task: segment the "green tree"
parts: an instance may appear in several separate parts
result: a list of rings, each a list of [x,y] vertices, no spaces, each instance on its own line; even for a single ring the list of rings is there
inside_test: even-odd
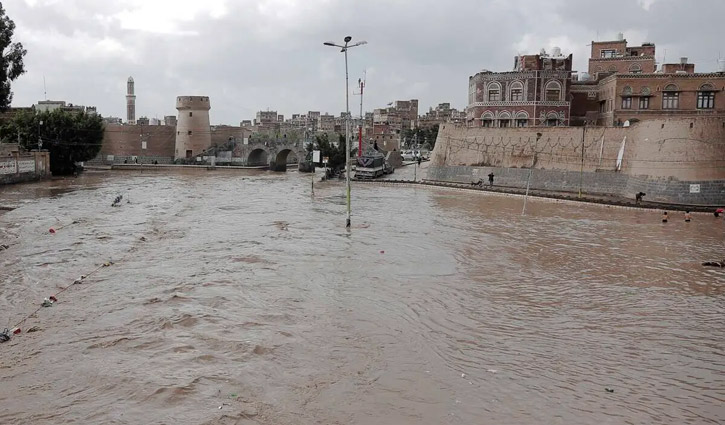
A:
[[[345,159],[344,150],[345,152],[345,140],[343,135],[339,135],[339,140],[337,146],[330,141],[327,132],[316,136],[314,144],[311,142],[306,145],[307,152],[311,152],[314,150],[320,150],[321,157],[328,157],[328,162],[327,167],[334,170],[344,167]]]
[[[100,150],[102,145],[104,130],[103,122],[101,116],[93,114],[57,110],[50,112],[37,113],[29,112],[24,112],[17,115],[11,120],[4,123],[0,129],[0,138],[5,141],[18,141],[24,149],[37,149],[40,143],[42,148],[48,150],[50,155],[50,170],[55,175],[73,174],[76,170],[76,162],[87,161],[94,158]]]
[[[11,90],[11,82],[16,79],[25,72],[23,58],[27,52],[19,42],[12,42],[15,28],[15,24],[6,14],[0,2],[0,111],[4,111],[9,108],[12,100],[13,94]]]
[[[437,124],[433,126],[423,128],[417,127],[413,129],[405,129],[403,132],[403,137],[405,138],[406,148],[412,148],[416,144],[426,147],[431,150],[435,147],[439,126]]]

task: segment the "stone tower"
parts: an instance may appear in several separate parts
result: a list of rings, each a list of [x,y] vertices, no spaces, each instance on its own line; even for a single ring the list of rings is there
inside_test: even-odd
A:
[[[203,96],[178,96],[176,102],[176,108],[178,111],[178,116],[176,129],[175,150],[175,159],[189,159],[207,149],[211,146],[211,137],[209,113],[210,107],[209,97]]]
[[[132,77],[129,77],[127,81],[127,93],[126,97],[127,105],[127,124],[136,124],[135,111],[135,98],[136,100],[134,85],[134,81]]]

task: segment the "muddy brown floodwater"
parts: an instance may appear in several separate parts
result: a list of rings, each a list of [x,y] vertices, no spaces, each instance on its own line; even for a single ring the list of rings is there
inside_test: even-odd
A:
[[[87,173],[77,179],[0,187],[0,204],[18,207],[0,214],[0,257],[0,327],[10,327],[37,308],[43,299],[109,260],[116,262],[62,293],[54,306],[42,309],[23,323],[23,333],[0,345],[0,424],[716,424],[725,422],[725,271],[701,267],[700,262],[725,257],[725,221],[697,213],[689,224],[676,212],[665,226],[656,212],[529,200],[526,216],[521,216],[522,198],[459,191],[373,185],[353,186],[353,231],[344,231],[344,192],[342,183],[318,184],[310,197],[308,176],[295,173],[192,171],[170,174],[135,172]],[[121,207],[109,206],[118,193],[124,196]]]

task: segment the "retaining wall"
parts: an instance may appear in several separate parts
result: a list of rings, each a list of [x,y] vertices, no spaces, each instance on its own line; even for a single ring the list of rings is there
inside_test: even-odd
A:
[[[5,184],[25,182],[50,177],[50,164],[48,152],[33,152],[22,154],[16,153],[6,157],[0,158],[0,184]]]
[[[468,128],[446,124],[441,126],[427,179],[467,183],[481,179],[487,184],[487,175],[493,171],[497,185],[525,188],[532,164],[531,189],[578,192],[580,187],[584,193],[630,197],[641,190],[649,201],[712,205],[725,205],[725,126],[720,118],[655,120],[639,123],[628,128],[580,127],[506,129]],[[617,171],[617,155],[626,136],[622,167]]]

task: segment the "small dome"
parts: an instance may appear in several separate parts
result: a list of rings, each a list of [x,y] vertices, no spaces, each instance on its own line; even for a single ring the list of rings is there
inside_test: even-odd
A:
[[[131,77],[129,77],[128,80],[128,82],[134,82],[133,78]]]

